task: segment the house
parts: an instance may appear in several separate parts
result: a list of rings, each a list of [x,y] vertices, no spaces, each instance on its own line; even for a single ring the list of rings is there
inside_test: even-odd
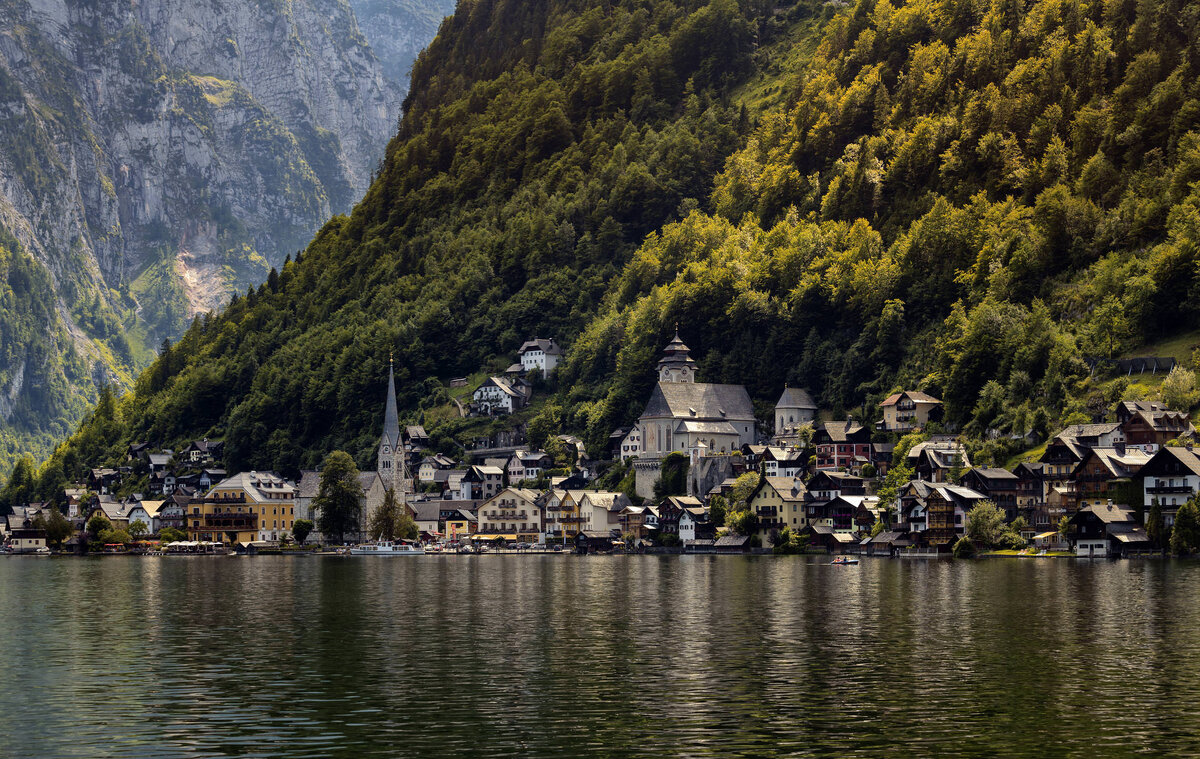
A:
[[[426,483],[434,481],[434,475],[437,471],[453,469],[456,462],[452,459],[442,454],[437,454],[423,458],[417,468],[417,475],[419,480]]]
[[[413,502],[412,507],[415,513],[413,518],[421,540],[436,540],[442,536],[440,501]]]
[[[150,444],[143,442],[136,442],[129,445],[127,449],[127,461],[132,462],[144,458],[149,452]]]
[[[775,406],[775,436],[777,440],[794,434],[798,428],[815,420],[818,408],[812,397],[806,390],[799,388],[792,388],[786,385]]]
[[[888,397],[880,405],[884,417],[877,425],[879,429],[890,431],[905,431],[921,429],[930,421],[940,421],[942,413],[942,401],[920,391],[901,391]]]
[[[703,441],[709,455],[739,450],[742,445],[755,442],[756,426],[754,409],[744,386],[695,382],[695,362],[677,333],[665,349],[657,368],[658,381],[637,424],[641,434],[642,456],[658,460],[673,452],[695,449]]]
[[[821,548],[830,553],[841,553],[854,546],[859,541],[852,532],[837,530],[832,526],[824,524],[809,524],[799,533],[802,537],[806,538],[809,546],[815,548]]]
[[[41,508],[35,508],[18,506],[13,508],[13,513],[0,518],[0,522],[5,522],[4,535],[4,541],[10,551],[16,553],[35,553],[47,547],[47,540],[45,530],[36,527],[36,519]]]
[[[194,441],[181,452],[180,457],[181,461],[193,464],[201,464],[210,463],[219,458],[223,453],[223,441],[210,441],[206,438],[198,441]]]
[[[641,453],[641,433],[637,426],[635,426],[623,432],[614,448],[613,455],[613,460],[624,462],[632,458],[638,457]]]
[[[226,478],[229,474],[223,469],[217,469],[207,468],[202,471],[197,480],[197,485],[199,489],[206,491],[210,489],[215,484]]]
[[[130,525],[139,520],[146,526],[146,534],[151,535],[157,534],[161,528],[159,514],[164,503],[162,500],[143,500],[131,505],[127,513],[127,518]]]
[[[145,456],[148,460],[149,470],[152,473],[160,473],[166,471],[169,467],[174,454],[164,452],[158,453],[149,453]]]
[[[1070,517],[1070,536],[1074,544],[1076,555],[1083,557],[1105,557],[1120,554],[1128,550],[1149,549],[1149,541],[1137,520],[1137,513],[1130,506],[1116,505],[1109,501],[1103,504],[1092,504],[1082,507]]]
[[[1189,413],[1174,411],[1159,403],[1146,401],[1123,401],[1117,405],[1116,415],[1127,445],[1140,447],[1152,454],[1171,440],[1194,435],[1196,430],[1190,421]]]
[[[1043,481],[1042,464],[1038,462],[1021,462],[1013,471],[1016,481],[1016,504],[1018,515],[1023,516],[1031,526],[1041,524],[1048,525],[1048,515],[1044,513]],[[1045,518],[1046,522],[1039,522],[1039,513]]]
[[[1005,513],[1006,520],[1012,522],[1019,514],[1017,501],[1018,485],[1018,475],[1001,468],[977,467],[967,471],[961,479],[960,484],[983,494]]]
[[[579,491],[578,510],[581,521],[581,529],[592,531],[612,530],[619,529],[620,525],[619,516],[622,510],[631,505],[629,498],[623,493],[604,491]]]
[[[1165,526],[1172,527],[1179,506],[1185,503],[1200,490],[1200,459],[1190,446],[1185,447],[1163,446],[1142,467],[1139,473],[1142,481],[1142,506],[1147,513],[1156,502],[1161,509]]]
[[[552,339],[541,339],[535,338],[525,342],[518,351],[519,362],[524,372],[540,371],[543,376],[548,376],[553,371],[560,361],[562,356],[562,348]]]
[[[110,468],[96,468],[90,470],[88,480],[89,488],[101,494],[107,494],[116,488],[119,484],[121,480],[121,475],[118,470]]]
[[[506,472],[509,483],[516,483],[525,480],[534,480],[539,478],[546,469],[553,467],[554,461],[549,455],[539,451],[517,451],[509,459],[506,466]]]
[[[807,502],[807,525],[812,526],[827,526],[838,532],[857,533],[869,530],[876,520],[879,501],[877,497],[860,495],[839,495],[826,501],[811,501]]]
[[[466,538],[475,533],[477,526],[477,519],[475,513],[465,509],[458,509],[457,513],[445,519],[443,523],[443,532],[447,540],[453,542]]]
[[[114,529],[127,529],[129,525],[128,512],[129,504],[118,501],[110,495],[104,494],[93,499],[92,508],[87,517],[87,521],[98,514],[102,514],[112,525]]]
[[[608,531],[580,531],[574,536],[575,552],[579,554],[610,553],[618,546],[623,545]]]
[[[925,504],[927,522],[924,537],[927,544],[940,550],[949,550],[958,539],[965,535],[966,514],[977,505],[988,499],[985,495],[966,487],[951,485],[937,484],[930,488]]]
[[[816,449],[817,470],[836,470],[853,471],[857,465],[861,469],[859,462],[869,460],[871,453],[871,431],[852,419],[840,422],[828,422],[818,426],[814,434],[813,443]]]
[[[158,513],[156,534],[167,528],[183,531],[185,526],[185,517],[191,496],[180,493],[175,493],[162,501]]]
[[[872,442],[871,447],[871,455],[870,460],[876,471],[876,476],[880,478],[885,477],[892,464],[895,447],[895,442]]]
[[[478,512],[479,533],[504,536],[506,540],[521,541],[542,542],[543,526],[543,507],[539,504],[540,494],[536,491],[528,489],[510,487],[504,489],[480,505]]]
[[[189,540],[236,543],[279,540],[282,535],[290,533],[296,516],[296,487],[274,473],[252,471],[239,473],[219,482],[203,498],[190,501],[185,519]]]
[[[623,508],[618,515],[618,522],[620,531],[623,536],[632,535],[635,539],[644,540],[649,538],[658,530],[657,514],[651,506],[638,506],[630,505]]]
[[[913,467],[916,478],[935,482],[952,482],[957,471],[970,467],[971,465],[966,449],[960,441],[942,436],[934,438],[914,445],[907,455],[907,465]]]
[[[863,478],[847,473],[832,471],[817,471],[807,484],[807,488],[811,500],[823,501],[832,499],[841,495],[865,495],[866,491]]]
[[[679,520],[685,509],[695,509],[699,512],[708,514],[699,498],[692,496],[668,496],[661,501],[658,508],[659,514],[659,525],[660,535],[679,534]]]
[[[422,425],[410,425],[405,427],[402,436],[403,443],[410,449],[421,449],[429,447],[430,443],[430,437]]]
[[[1102,504],[1111,500],[1119,489],[1124,490],[1120,495],[1125,498],[1136,498],[1137,494],[1129,493],[1129,487],[1151,457],[1140,448],[1128,447],[1123,442],[1112,448],[1095,447],[1088,450],[1074,472],[1077,507]]]
[[[714,544],[715,549],[717,554],[728,553],[745,553],[749,551],[750,547],[750,537],[741,535],[726,535],[717,539]]]
[[[531,394],[529,384],[520,379],[501,376],[492,376],[485,380],[473,393],[473,406],[478,415],[490,415],[511,414],[527,405]]]
[[[714,540],[716,528],[712,523],[707,509],[697,506],[688,506],[683,508],[677,516],[676,525],[677,533],[681,541],[685,545],[690,542],[700,540]]]
[[[803,475],[806,468],[806,462],[802,451],[798,449],[783,448],[774,446],[767,446],[758,458],[762,465],[765,475],[773,477],[798,477]]]
[[[748,499],[748,506],[759,518],[759,533],[765,542],[773,530],[777,533],[787,526],[795,532],[807,524],[806,500],[808,491],[803,482],[794,477],[779,477],[765,476],[760,478],[759,483]]]
[[[459,490],[459,500],[488,500],[500,492],[504,484],[504,470],[497,466],[483,465],[474,465],[467,468],[460,481]]]

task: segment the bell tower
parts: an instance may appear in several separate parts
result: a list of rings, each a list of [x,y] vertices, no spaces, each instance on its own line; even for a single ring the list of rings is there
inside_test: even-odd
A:
[[[664,350],[664,354],[657,366],[658,381],[666,383],[695,383],[695,361],[690,358],[690,350],[682,341],[678,332],[678,324],[676,324],[676,331],[674,337]]]

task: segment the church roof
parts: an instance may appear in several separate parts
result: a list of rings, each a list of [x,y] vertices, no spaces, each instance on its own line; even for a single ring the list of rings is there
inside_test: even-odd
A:
[[[396,447],[401,444],[400,429],[398,419],[398,412],[394,379],[394,369],[390,364],[389,369],[389,375],[382,442],[381,444]]]
[[[679,383],[659,382],[653,390],[641,418],[668,417],[698,421],[753,420],[755,416],[750,398],[744,386],[706,383]]]
[[[779,408],[810,409],[816,410],[818,408],[813,398],[806,390],[799,388],[786,387],[775,406]]]
[[[695,421],[686,419],[679,422],[675,429],[675,433],[722,434],[737,435],[739,434],[730,422],[724,421]]]

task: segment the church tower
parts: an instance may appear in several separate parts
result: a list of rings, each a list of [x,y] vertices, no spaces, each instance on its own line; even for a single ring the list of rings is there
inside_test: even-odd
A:
[[[690,358],[690,350],[682,341],[678,333],[678,325],[676,325],[676,332],[673,339],[664,350],[664,354],[657,367],[658,381],[668,383],[693,383],[695,379],[695,361]]]
[[[411,492],[411,479],[408,474],[407,461],[398,420],[398,410],[394,380],[394,365],[389,358],[389,374],[383,431],[377,454],[377,471],[385,486],[393,489],[398,494]]]

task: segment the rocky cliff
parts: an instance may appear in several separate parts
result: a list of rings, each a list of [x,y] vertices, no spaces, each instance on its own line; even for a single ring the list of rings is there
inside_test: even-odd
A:
[[[411,66],[422,49],[433,39],[443,18],[452,14],[455,8],[455,0],[350,0],[360,27],[378,57],[386,75],[406,90]]]
[[[0,458],[62,433],[105,381],[128,382],[162,339],[179,333],[193,316],[220,306],[235,292],[263,281],[271,267],[305,245],[322,222],[349,209],[363,193],[395,127],[403,90],[386,75],[344,0],[0,0],[0,243],[7,287],[0,294],[0,325],[7,340],[0,353]],[[30,388],[43,388],[42,396],[30,398]]]

